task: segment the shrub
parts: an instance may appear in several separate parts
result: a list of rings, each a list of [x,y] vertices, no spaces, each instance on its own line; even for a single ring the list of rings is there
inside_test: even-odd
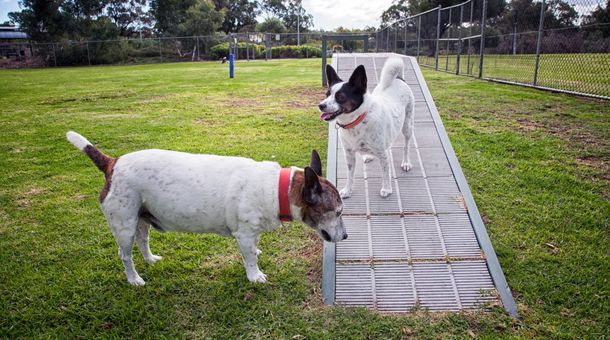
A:
[[[265,57],[265,47],[261,45],[244,43],[239,42],[237,45],[239,49],[238,59],[246,59],[246,54],[247,48],[251,49],[249,52],[252,56],[252,48],[256,49],[255,50],[255,55],[256,59]],[[223,57],[228,57],[229,51],[229,42],[225,42],[216,45],[210,48],[209,54],[212,60],[217,60]]]
[[[321,57],[322,52],[320,48],[312,46],[304,45],[300,46],[290,45],[286,45],[282,46],[276,46],[271,49],[273,58],[304,58]]]

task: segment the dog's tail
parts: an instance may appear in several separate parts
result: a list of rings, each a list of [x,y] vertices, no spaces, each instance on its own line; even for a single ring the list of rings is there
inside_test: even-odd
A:
[[[84,137],[77,133],[73,131],[69,131],[66,135],[67,140],[77,148],[89,157],[97,167],[100,170],[107,176],[111,175],[116,159],[106,155],[94,146]]]
[[[404,65],[402,59],[395,57],[393,58],[389,58],[384,65],[381,73],[380,84],[382,90],[387,89],[398,76],[402,77]]]

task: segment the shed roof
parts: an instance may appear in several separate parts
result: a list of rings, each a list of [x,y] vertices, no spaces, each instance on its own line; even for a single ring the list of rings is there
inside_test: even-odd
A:
[[[14,31],[0,31],[0,39],[28,39],[28,35],[24,32]]]

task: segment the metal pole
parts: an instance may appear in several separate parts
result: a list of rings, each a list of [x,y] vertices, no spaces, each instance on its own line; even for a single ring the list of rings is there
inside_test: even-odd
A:
[[[234,78],[234,54],[231,53],[229,56],[229,74],[230,78]]]
[[[394,39],[394,47],[393,52],[396,53],[397,48],[397,44],[398,28],[398,24],[395,25],[397,25],[395,34]]]
[[[408,24],[406,20],[405,21],[404,36],[404,40],[403,45],[404,43],[404,55],[407,55],[407,32]]]
[[[391,31],[389,26],[387,27],[386,42],[386,52],[389,52],[390,49],[389,48],[390,35]]]
[[[479,73],[479,78],[482,78],[483,74],[483,60],[484,56],[485,36],[485,23],[487,12],[487,0],[483,0],[483,5],[481,21],[481,38],[480,46]]]
[[[417,60],[419,64],[420,48],[421,28],[421,16],[419,16],[418,20],[417,37]]]
[[[537,40],[536,51],[536,55],[534,75],[533,84],[535,86],[537,85],[540,55],[542,35],[543,34],[544,22],[544,12],[545,2],[546,1],[542,0],[541,3],[539,26]]]
[[[53,48],[53,52],[54,62],[54,66],[57,67],[57,63],[56,52],[55,43],[52,44]]]
[[[323,35],[322,38],[322,83],[323,87],[326,87],[327,85],[326,64],[327,66],[327,35]]]
[[[458,29],[458,50],[456,64],[456,75],[459,75],[461,58],[462,48],[462,30],[463,16],[464,6],[460,6],[460,17]]]
[[[163,62],[162,49],[161,42],[161,38],[158,39],[159,43],[159,50],[160,60],[161,64]]]
[[[374,33],[376,34],[375,41],[375,49],[376,51],[374,52],[379,52],[379,32]]]
[[[448,26],[448,38],[451,38],[451,26],[452,12],[452,8],[449,9]],[[445,71],[448,71],[449,51],[450,47],[450,40],[447,40],[446,57],[446,66]]]
[[[297,17],[297,46],[300,46],[300,13],[301,5],[299,5],[299,11]]]
[[[201,60],[200,59],[200,51],[199,36],[196,36],[196,40],[197,52],[197,61]]]
[[[468,62],[467,69],[467,74],[470,75],[472,74],[471,63],[471,40],[473,39],[468,39],[468,53],[467,64]],[[471,3],[470,9],[469,32],[469,36],[472,36],[473,13],[474,5],[474,0],[472,0]]]
[[[439,63],[438,57],[439,43],[440,35],[440,31],[441,11],[441,7],[439,4],[438,8],[437,23],[436,37],[435,50],[435,70],[438,70],[438,61]]]
[[[90,54],[89,47],[89,43],[90,42],[86,41],[87,55],[88,61],[88,65],[91,66]]]

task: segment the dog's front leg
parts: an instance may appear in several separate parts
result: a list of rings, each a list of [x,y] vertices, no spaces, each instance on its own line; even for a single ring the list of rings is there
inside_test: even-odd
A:
[[[258,258],[258,254],[257,244],[258,236],[253,233],[244,232],[240,233],[238,232],[233,235],[236,239],[243,257],[245,267],[248,280],[252,282],[265,283],[266,281],[266,275],[260,271],[257,262]]]
[[[344,188],[340,190],[340,194],[341,198],[347,198],[351,196],[352,192],[354,175],[355,171],[355,164],[356,158],[355,151],[351,149],[344,149],[346,164],[348,171],[348,175],[347,182]]]
[[[382,173],[382,187],[380,191],[380,196],[385,197],[389,196],[392,192],[391,180],[389,163],[388,150],[379,155],[379,157]]]

